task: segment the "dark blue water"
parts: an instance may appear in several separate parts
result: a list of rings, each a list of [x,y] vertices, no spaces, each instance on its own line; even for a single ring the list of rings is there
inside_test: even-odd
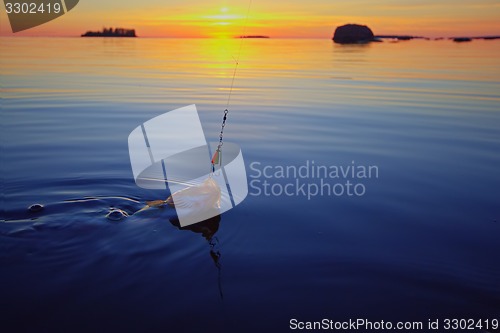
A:
[[[4,223],[0,223],[0,330],[42,332],[203,332],[289,332],[289,320],[313,321],[326,318],[338,321],[361,318],[377,321],[427,321],[431,319],[500,319],[500,181],[499,44],[494,41],[478,41],[468,45],[437,42],[386,43],[361,47],[342,47],[318,40],[246,41],[225,137],[241,146],[247,167],[248,181],[260,189],[264,180],[276,189],[295,183],[295,177],[258,177],[264,166],[275,172],[279,167],[324,166],[377,166],[378,178],[325,179],[330,185],[347,181],[364,184],[364,195],[275,195],[265,195],[252,188],[243,204],[217,218],[181,230],[171,209],[153,209],[134,215],[148,200],[165,199],[168,192],[141,189],[134,184],[127,147],[128,134],[138,125],[169,110],[196,103],[207,138],[216,141],[233,69],[231,54],[239,47],[238,41],[199,40],[140,40],[128,41],[64,39],[3,38],[2,42],[1,161]],[[113,209],[121,209],[131,216],[115,223],[105,217]],[[307,185],[320,183],[316,176],[298,179]],[[36,202],[45,206],[40,212],[28,212],[28,207]]]

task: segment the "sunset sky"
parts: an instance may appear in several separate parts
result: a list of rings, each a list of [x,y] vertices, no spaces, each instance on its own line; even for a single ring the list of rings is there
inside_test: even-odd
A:
[[[407,34],[434,37],[500,35],[500,0],[349,0],[276,0],[272,1],[252,0],[252,4],[246,34],[268,35],[275,38],[327,38],[332,36],[335,27],[347,23],[359,23],[368,25],[377,34]],[[231,37],[242,34],[249,0],[222,1],[180,0],[143,0],[139,1],[123,0],[80,0],[79,4],[67,14],[44,25],[22,32],[12,34],[3,3],[0,18],[0,34],[4,36],[77,36],[88,30],[99,30],[105,26],[135,28],[140,37]]]

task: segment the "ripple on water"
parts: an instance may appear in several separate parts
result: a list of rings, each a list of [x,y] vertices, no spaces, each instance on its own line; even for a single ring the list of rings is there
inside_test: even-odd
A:
[[[115,208],[113,208],[106,214],[106,218],[111,221],[118,222],[116,221],[120,221],[128,217],[129,215],[128,213],[123,210]]]

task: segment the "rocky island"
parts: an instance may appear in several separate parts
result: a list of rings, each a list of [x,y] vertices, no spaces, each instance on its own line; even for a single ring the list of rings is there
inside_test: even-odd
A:
[[[479,36],[477,37],[454,37],[448,38],[455,42],[459,42],[457,43],[464,42],[469,42],[475,39],[477,40],[480,39],[487,40],[491,40],[500,39],[500,36]]]
[[[116,29],[110,28],[109,29],[105,28],[104,27],[102,31],[88,31],[84,34],[81,35],[81,37],[137,37],[134,29],[114,28]]]
[[[375,37],[371,29],[364,25],[352,24],[345,24],[347,25],[340,26],[336,28],[333,38],[333,42],[341,44],[351,44],[366,43],[370,42],[375,41]]]
[[[352,24],[345,24],[337,27],[332,38],[335,43],[344,44],[363,44],[371,42],[381,42],[385,39],[389,39],[393,41],[406,41],[416,39],[430,40],[430,38],[421,36],[403,35],[374,35],[373,31],[366,25]],[[449,39],[457,43],[470,42],[475,39],[492,40],[500,39],[500,36],[496,35],[488,35],[490,36],[466,37],[449,37]],[[440,37],[438,38],[434,38],[434,40],[442,40],[446,38]]]
[[[472,38],[466,37],[454,37],[453,40],[455,42],[471,42],[472,40]]]

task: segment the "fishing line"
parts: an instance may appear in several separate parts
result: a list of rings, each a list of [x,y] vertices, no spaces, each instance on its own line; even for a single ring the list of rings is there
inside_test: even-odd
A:
[[[228,95],[226,106],[223,117],[220,134],[219,135],[219,142],[216,150],[211,160],[211,165],[212,173],[216,172],[215,171],[215,165],[222,165],[222,158],[221,149],[223,145],[223,138],[224,130],[229,111],[229,107],[233,90],[234,90],[234,84],[239,64],[239,62],[244,41],[248,24],[248,20],[250,11],[252,4],[252,0],[250,0],[248,6],[242,33],[240,36],[240,43],[238,52],[237,56],[235,60],[235,65]],[[231,54],[231,56],[234,61],[234,58]]]
[[[156,182],[169,183],[177,184],[187,186],[187,187],[191,187],[199,185],[199,184],[192,182],[180,180],[177,180],[169,178],[168,180],[164,178],[158,179],[160,178],[143,177],[140,179],[144,180]]]
[[[240,40],[241,38],[238,54],[236,58],[234,71],[230,87],[230,89],[226,106],[226,110],[228,108],[230,103],[232,92],[234,87],[234,83],[238,67],[242,49],[243,44],[243,40],[246,39],[245,36],[247,27],[248,19],[252,3],[252,0],[250,0],[249,3],[247,10],[245,21],[244,23],[242,35],[240,35]]]

